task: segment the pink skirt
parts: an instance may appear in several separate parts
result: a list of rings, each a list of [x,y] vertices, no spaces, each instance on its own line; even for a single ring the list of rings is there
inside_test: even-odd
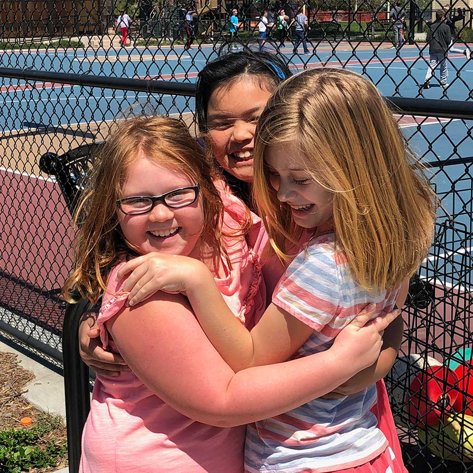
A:
[[[403,463],[402,457],[402,453],[397,431],[394,420],[384,380],[381,380],[376,383],[377,391],[377,402],[372,409],[373,414],[377,417],[378,423],[378,428],[382,431],[386,438],[395,458],[395,462],[397,466],[393,471],[393,473],[409,473]],[[351,470],[343,470],[347,472]],[[360,473],[364,470],[359,470]]]

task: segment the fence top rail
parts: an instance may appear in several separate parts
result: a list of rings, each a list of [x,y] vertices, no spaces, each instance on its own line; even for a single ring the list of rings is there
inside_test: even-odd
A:
[[[196,87],[195,83],[188,83],[147,79],[136,79],[79,74],[39,71],[26,68],[21,69],[0,67],[0,77],[12,78],[22,80],[39,81],[109,89],[128,90],[140,92],[157,93],[168,95],[187,96],[195,96]],[[473,102],[452,100],[415,98],[397,97],[385,97],[395,112],[424,116],[473,120]]]
[[[29,81],[36,81],[65,84],[76,85],[87,87],[95,87],[107,89],[127,90],[140,92],[159,93],[167,95],[190,96],[195,96],[195,84],[172,81],[165,81],[159,80],[111,77],[82,74],[50,72],[27,69],[6,68],[0,67],[0,77],[10,78]]]

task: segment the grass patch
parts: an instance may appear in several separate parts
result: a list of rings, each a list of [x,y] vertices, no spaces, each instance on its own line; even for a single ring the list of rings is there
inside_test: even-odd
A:
[[[49,471],[50,467],[58,467],[67,453],[67,443],[64,439],[58,438],[58,431],[65,429],[62,420],[59,416],[52,416],[41,412],[36,419],[34,426],[27,428],[26,427],[6,430],[0,432],[0,471],[6,473],[20,473],[24,471]]]

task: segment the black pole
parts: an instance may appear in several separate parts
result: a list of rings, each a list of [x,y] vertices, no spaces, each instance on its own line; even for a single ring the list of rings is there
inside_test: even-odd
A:
[[[409,0],[409,20],[408,39],[408,43],[410,44],[414,44],[415,40],[415,33],[416,17],[417,5],[415,1],[416,0]]]

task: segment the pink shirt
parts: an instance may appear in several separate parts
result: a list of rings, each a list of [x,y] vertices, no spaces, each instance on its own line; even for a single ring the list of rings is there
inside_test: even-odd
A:
[[[243,469],[243,450],[245,427],[223,428],[209,426],[195,421],[179,413],[154,394],[131,372],[124,372],[117,377],[97,376],[92,399],[90,412],[83,433],[80,473],[117,473],[121,472],[148,473],[155,471],[162,473],[195,473],[199,472],[216,473],[241,473]],[[249,237],[224,237],[224,243],[231,261],[231,269],[227,268],[226,276],[216,281],[227,303],[238,317],[251,327],[264,310],[266,298],[258,254],[265,239],[258,217],[254,216],[256,224]],[[103,347],[113,346],[104,323],[122,310],[128,295],[120,292],[122,281],[118,281],[116,276],[120,265],[116,265],[110,274],[107,289],[98,318]],[[226,192],[224,186],[219,184],[226,211],[224,219],[226,230],[238,228],[247,211],[241,201]],[[256,250],[249,249],[249,239]]]

